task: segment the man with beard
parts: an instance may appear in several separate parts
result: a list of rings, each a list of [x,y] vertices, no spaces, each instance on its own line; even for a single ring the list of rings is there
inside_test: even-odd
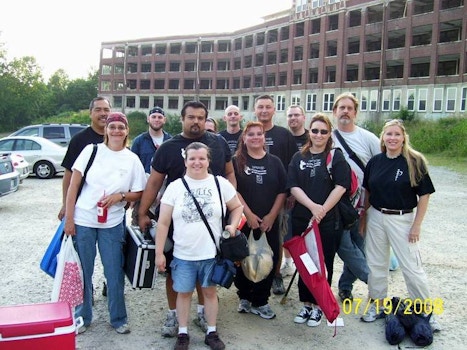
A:
[[[162,144],[154,156],[151,172],[141,199],[139,211],[139,227],[143,230],[151,225],[149,216],[147,212],[154,201],[164,182],[165,177],[168,185],[173,181],[183,176],[185,172],[185,165],[184,161],[185,149],[190,143],[197,141],[205,144],[209,147],[211,156],[210,169],[212,174],[224,176],[236,187],[235,175],[231,159],[231,153],[226,141],[222,136],[210,132],[206,132],[205,125],[208,114],[207,109],[203,103],[196,101],[187,101],[181,110],[182,132]],[[166,248],[164,252],[166,259],[166,293],[169,309],[166,320],[162,328],[162,337],[173,337],[177,335],[178,323],[176,316],[176,302],[177,294],[173,289],[169,263],[173,260],[173,249]],[[204,317],[204,302],[200,285],[197,283],[198,305],[197,310],[198,314],[195,322],[205,333],[208,326]],[[171,224],[168,240],[173,235],[173,228]]]
[[[151,169],[151,164],[155,153],[161,144],[172,137],[172,135],[163,130],[164,125],[166,122],[166,118],[164,110],[157,106],[151,109],[147,118],[148,127],[148,131],[142,133],[134,139],[131,148],[132,152],[138,155],[144,167],[147,176],[149,176]],[[139,200],[133,204],[132,219],[132,225],[138,225],[138,218]],[[153,214],[150,210],[148,214],[154,218]]]
[[[348,92],[340,95],[336,98],[333,107],[333,113],[337,130],[349,147],[352,152],[360,159],[361,165],[354,161],[340,141],[336,134],[336,129],[332,134],[332,138],[334,143],[334,147],[338,147],[342,150],[347,161],[358,177],[359,186],[361,187],[363,180],[363,170],[370,158],[377,154],[381,153],[380,143],[378,137],[365,129],[356,125],[356,121],[359,102],[355,96]],[[345,229],[337,252],[344,264],[343,271],[338,284],[339,292],[339,296],[342,302],[347,299],[353,300],[352,290],[354,282],[359,279],[367,284],[369,270],[364,252],[364,238],[359,232],[359,224],[358,221],[349,229]],[[363,203],[364,198],[362,197],[359,203]]]

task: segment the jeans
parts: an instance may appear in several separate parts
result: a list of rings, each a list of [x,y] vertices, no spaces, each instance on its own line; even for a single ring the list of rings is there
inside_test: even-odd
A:
[[[124,260],[123,250],[124,238],[124,226],[123,222],[114,227],[102,229],[76,225],[76,234],[73,239],[74,239],[76,249],[80,258],[83,271],[84,285],[84,297],[83,303],[76,308],[76,317],[83,316],[84,326],[90,326],[92,319],[92,311],[93,275],[96,253],[96,241],[98,246],[101,259],[104,269],[104,275],[106,279],[108,308],[110,316],[110,323],[112,327],[117,328],[127,323],[127,315],[124,296],[124,272],[123,268]]]
[[[339,290],[352,291],[353,283],[358,279],[366,283],[368,280],[369,269],[364,251],[364,238],[358,233],[359,225],[358,221],[348,230],[344,230],[339,247],[337,252],[339,256],[344,263],[344,268],[338,283]]]

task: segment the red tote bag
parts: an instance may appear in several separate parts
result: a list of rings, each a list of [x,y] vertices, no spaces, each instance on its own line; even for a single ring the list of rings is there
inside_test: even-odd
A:
[[[338,316],[340,312],[340,308],[330,287],[327,281],[325,264],[318,224],[313,220],[301,236],[296,236],[287,241],[283,245],[290,253],[300,276],[316,300],[318,304],[324,313],[328,321],[332,323]]]

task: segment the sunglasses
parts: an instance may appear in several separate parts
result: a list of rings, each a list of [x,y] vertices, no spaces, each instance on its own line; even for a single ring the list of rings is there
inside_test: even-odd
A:
[[[330,132],[327,130],[323,129],[319,129],[313,128],[315,129],[311,129],[311,131],[313,134],[317,134],[320,133],[322,135],[326,135]]]

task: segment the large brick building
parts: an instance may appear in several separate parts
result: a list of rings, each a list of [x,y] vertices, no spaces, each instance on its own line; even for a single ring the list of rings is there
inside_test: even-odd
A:
[[[278,121],[283,123],[287,105],[302,104],[309,115],[317,111],[331,112],[334,99],[342,91],[352,91],[361,101],[360,117],[370,118],[385,117],[405,107],[423,117],[429,118],[465,114],[467,106],[467,8],[461,0],[293,0],[289,10],[264,17],[264,23],[229,33],[201,34],[147,38],[101,43],[99,93],[111,98],[114,108],[128,112],[138,110],[146,112],[156,104],[173,113],[178,113],[186,100],[198,99],[207,105],[211,115],[220,116],[227,105],[236,104],[244,111],[244,115],[251,118],[255,96],[266,93],[273,95],[276,103]]]

